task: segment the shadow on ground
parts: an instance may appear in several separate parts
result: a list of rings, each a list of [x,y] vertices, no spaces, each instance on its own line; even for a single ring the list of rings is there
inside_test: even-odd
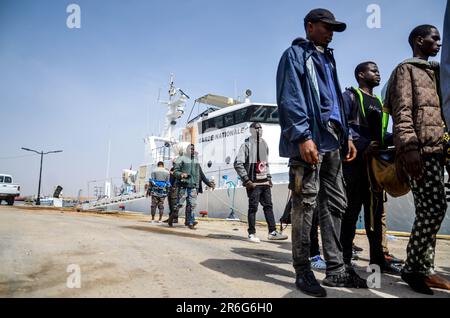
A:
[[[292,257],[290,253],[280,252],[275,251],[258,249],[240,248],[232,248],[231,251],[232,252],[245,257],[250,258],[257,259],[263,262],[274,264],[292,264]]]

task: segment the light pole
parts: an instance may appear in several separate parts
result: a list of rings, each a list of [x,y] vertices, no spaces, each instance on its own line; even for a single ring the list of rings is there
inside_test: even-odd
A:
[[[41,156],[40,165],[39,182],[38,189],[38,193],[36,203],[36,205],[40,205],[40,197],[41,183],[42,167],[43,159],[43,155],[49,154],[52,153],[58,153],[63,151],[61,150],[45,152],[41,151],[41,152],[27,148],[22,147],[21,149],[28,151],[34,152],[40,155]]]
[[[97,182],[99,181],[96,180],[90,180],[92,181],[88,181],[87,184],[87,199],[89,203],[90,201],[89,197],[90,191],[89,192],[90,187],[90,183]]]

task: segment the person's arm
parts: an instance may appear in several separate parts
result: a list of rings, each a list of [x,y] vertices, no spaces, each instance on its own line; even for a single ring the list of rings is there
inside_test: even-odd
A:
[[[422,174],[422,169],[418,138],[414,128],[413,109],[413,97],[411,73],[408,68],[409,64],[403,64],[396,69],[390,82],[389,93],[389,104],[392,110],[394,138],[394,142],[397,152],[401,154],[402,159],[406,172],[413,178],[420,178]]]
[[[203,181],[208,187],[213,188],[216,186],[207,178],[206,177],[200,165],[199,165],[200,181],[201,179],[200,183],[201,182]]]
[[[248,173],[245,168],[245,162],[247,162],[248,153],[246,142],[240,146],[240,147],[237,155],[234,162],[234,168],[241,180],[243,184],[244,185],[250,181],[250,179],[248,175]]]
[[[356,99],[353,93],[347,90],[343,93],[344,111],[347,117],[347,121],[349,130],[348,145],[348,152],[344,160],[346,162],[352,161],[356,158],[357,152],[356,148],[354,144],[354,140],[358,140],[359,136],[357,132],[353,130],[351,124],[356,122],[354,107],[357,107],[356,103]]]
[[[318,163],[318,152],[316,144],[312,139],[312,134],[310,129],[308,112],[305,98],[299,78],[305,76],[306,70],[299,69],[299,63],[296,63],[296,55],[291,47],[283,55],[279,63],[277,74],[277,100],[281,130],[281,134],[290,142],[299,147],[301,158],[309,163],[314,164]]]
[[[266,142],[267,156],[266,169],[266,173],[269,184],[272,187],[273,186],[272,181],[272,177],[270,173],[269,160],[269,148]]]
[[[356,104],[356,97],[351,91],[347,90],[343,93],[343,97],[345,112],[347,116],[347,120],[349,127],[349,139],[355,141],[359,139],[359,134],[353,129],[352,125],[357,123],[357,117],[356,119],[354,108],[359,106],[357,105]]]

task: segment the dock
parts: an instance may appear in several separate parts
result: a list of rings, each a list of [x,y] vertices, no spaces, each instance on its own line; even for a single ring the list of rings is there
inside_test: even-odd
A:
[[[183,219],[171,229],[165,223],[150,223],[148,215],[124,212],[114,213],[78,212],[74,209],[37,208],[1,205],[0,213],[0,297],[65,297],[69,298],[88,297],[212,298],[301,298],[309,297],[297,290],[294,283],[295,276],[292,265],[290,237],[287,241],[267,241],[267,228],[262,224],[257,225],[257,235],[262,241],[258,244],[247,241],[247,228],[244,222],[198,218],[198,230],[190,230],[183,225]],[[381,288],[362,289],[327,288],[328,297],[345,298],[395,298],[436,297],[450,298],[450,292],[436,289],[434,297],[414,293],[397,275],[381,274]],[[450,280],[450,239],[439,239],[436,248],[436,272]],[[368,264],[368,242],[365,235],[357,234],[354,242],[364,249],[356,263],[358,273],[365,278],[371,274],[365,271]],[[389,236],[389,249],[398,257],[405,258],[408,238],[400,236]],[[325,277],[324,271],[314,270],[319,281]],[[290,236],[290,226],[284,232]]]

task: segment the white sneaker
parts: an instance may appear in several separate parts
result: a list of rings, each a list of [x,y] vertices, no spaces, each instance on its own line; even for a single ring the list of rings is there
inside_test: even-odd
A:
[[[255,234],[250,234],[248,237],[249,241],[256,243],[260,243],[260,239],[258,237],[257,238]]]
[[[277,231],[274,231],[268,234],[268,240],[284,240],[288,239],[288,236]]]

